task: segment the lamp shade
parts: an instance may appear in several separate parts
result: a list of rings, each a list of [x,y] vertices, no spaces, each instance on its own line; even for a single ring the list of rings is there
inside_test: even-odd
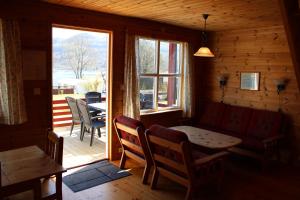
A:
[[[208,47],[200,47],[198,51],[194,54],[194,56],[207,57],[214,57],[214,55]]]

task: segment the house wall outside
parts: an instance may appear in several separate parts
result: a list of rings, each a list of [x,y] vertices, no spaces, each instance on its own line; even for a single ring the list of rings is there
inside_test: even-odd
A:
[[[284,78],[288,80],[285,90],[280,93],[281,111],[290,118],[291,126],[288,134],[290,143],[289,148],[295,153],[299,155],[300,137],[300,95],[287,41],[283,26],[276,26],[261,28],[240,30],[224,31],[216,32],[212,38],[212,47],[216,57],[212,59],[210,64],[205,69],[204,74],[203,87],[205,90],[205,100],[220,102],[221,98],[222,92],[219,86],[218,77],[223,74],[227,75],[228,79],[225,91],[224,102],[228,104],[275,111],[279,110],[279,97],[277,93],[277,89],[275,83],[275,79]],[[258,91],[240,90],[240,72],[260,72],[260,86]]]
[[[36,76],[30,76],[32,68],[24,70],[28,77],[32,77],[24,81],[24,85],[26,106],[28,113],[28,122],[21,125],[12,126],[0,125],[0,151],[30,145],[38,145],[43,147],[46,135],[46,129],[52,126],[52,77],[51,62],[52,24],[56,24],[111,31],[113,32],[112,70],[112,106],[111,115],[115,116],[122,113],[123,97],[122,87],[124,76],[124,65],[125,35],[126,31],[145,36],[169,40],[190,41],[194,44],[199,43],[199,32],[197,31],[146,20],[131,18],[85,10],[54,5],[41,2],[11,1],[0,1],[0,18],[16,19],[20,22],[21,28],[22,51],[36,51],[44,53],[46,57],[39,70],[43,74]],[[111,142],[112,146],[111,159],[115,159],[119,158],[120,154],[118,150],[119,142],[113,128],[112,129],[113,138]],[[153,115],[146,117],[147,121],[159,118],[161,122],[168,122],[169,114],[167,113],[163,115]],[[40,88],[40,94],[34,94],[35,88]],[[172,120],[177,121],[176,117],[172,116]],[[160,123],[163,125],[168,125],[168,123]],[[180,118],[180,115],[174,115]]]

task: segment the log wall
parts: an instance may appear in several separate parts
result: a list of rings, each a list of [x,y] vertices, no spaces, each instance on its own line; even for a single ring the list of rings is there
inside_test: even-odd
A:
[[[204,67],[205,71],[201,72],[204,77],[202,81],[204,86],[205,95],[205,100],[221,101],[222,92],[219,86],[218,77],[223,74],[228,75],[228,81],[225,90],[224,102],[230,104],[276,111],[281,107],[282,111],[290,117],[292,126],[291,129],[291,135],[294,149],[300,147],[300,95],[286,37],[283,26],[273,26],[273,27],[216,32],[212,38],[212,47],[216,57],[211,60],[211,63]],[[260,72],[260,86],[258,91],[240,90],[240,72]],[[285,90],[278,95],[275,80],[280,78],[287,79],[287,85]]]

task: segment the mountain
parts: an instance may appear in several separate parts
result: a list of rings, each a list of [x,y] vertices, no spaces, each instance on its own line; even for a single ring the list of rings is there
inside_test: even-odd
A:
[[[88,48],[89,50],[86,54],[85,52],[86,59],[90,59],[92,64],[89,67],[89,71],[97,71],[95,70],[106,71],[108,46],[108,41],[109,37],[104,35],[92,32],[91,33],[87,32],[82,32],[84,33],[77,34],[73,36],[66,39],[58,38],[53,37],[53,70],[60,69],[67,69],[72,70],[70,66],[70,62],[65,58],[70,56],[75,57],[72,53],[74,53],[73,48],[80,48],[79,45],[85,45],[84,48]],[[79,58],[81,56],[77,56],[77,58],[72,58],[75,59]],[[81,44],[80,41],[84,41]]]

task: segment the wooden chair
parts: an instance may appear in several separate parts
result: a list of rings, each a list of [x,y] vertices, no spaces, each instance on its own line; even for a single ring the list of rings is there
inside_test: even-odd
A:
[[[62,174],[53,174],[53,176],[45,179],[41,180],[42,195],[42,199],[56,199],[61,200],[62,198]],[[48,130],[47,140],[45,148],[45,153],[47,154],[59,164],[62,165],[63,157],[63,137],[58,137],[52,130]]]
[[[105,127],[105,123],[103,119],[97,117],[93,118],[92,117],[89,111],[89,109],[86,102],[80,99],[77,99],[76,102],[83,122],[83,126],[80,139],[83,140],[85,131],[89,129],[91,129],[91,135],[90,146],[92,146],[95,132],[95,128],[96,130],[97,128],[99,137],[101,137],[101,132],[100,128],[103,127]]]
[[[142,181],[145,185],[147,182],[150,171],[152,165],[152,161],[150,155],[147,145],[144,133],[145,129],[143,125],[140,121],[124,116],[117,116],[113,121],[118,137],[122,147],[122,155],[120,163],[120,168],[122,169],[124,168],[127,157],[131,158],[140,163],[145,165]]]
[[[6,197],[20,193],[31,190],[33,190],[34,198],[34,200],[40,200],[41,198],[41,185],[39,181],[34,181],[22,183],[12,186],[2,186],[2,176],[1,165],[1,161],[0,164],[0,200],[1,200],[5,197]]]
[[[185,198],[186,200],[191,199],[195,196],[197,187],[205,182],[216,178],[219,185],[220,185],[223,175],[223,159],[229,153],[221,152],[211,155],[207,155],[198,151],[193,151],[186,135],[182,132],[170,129],[157,125],[152,125],[146,132],[146,138],[148,146],[150,150],[150,154],[154,164],[154,171],[151,183],[151,188],[155,189],[160,174],[188,188]]]
[[[72,134],[72,130],[73,132],[74,125],[79,123],[81,125],[80,128],[80,133],[82,132],[83,124],[83,123],[80,117],[78,108],[76,103],[76,99],[75,99],[72,97],[65,97],[66,100],[70,109],[72,116],[72,123],[70,133],[71,136]]]

